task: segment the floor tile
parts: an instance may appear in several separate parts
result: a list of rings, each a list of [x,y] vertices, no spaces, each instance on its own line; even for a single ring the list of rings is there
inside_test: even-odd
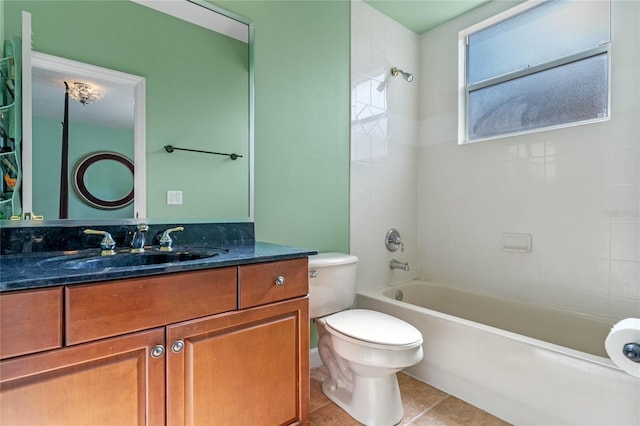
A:
[[[479,426],[505,426],[509,424],[488,413],[461,400],[452,396],[449,396],[421,416],[413,420],[412,426],[426,425],[433,426],[466,426],[470,425]]]
[[[404,416],[400,424],[402,425],[407,424],[416,417],[422,414],[427,410],[446,398],[448,395],[440,390],[403,373],[397,374],[404,410]]]
[[[311,412],[310,419],[310,426],[359,426],[361,424],[350,416],[343,410],[333,403],[329,403],[316,410]]]
[[[310,411],[312,412],[317,409],[325,405],[326,405],[332,402],[323,394],[322,389],[322,381],[313,378],[312,376],[310,383],[310,389],[311,393],[310,402]]]
[[[429,385],[401,372],[397,376],[403,403],[404,416],[399,425],[404,426],[418,426],[422,425],[437,426],[505,426],[509,424],[484,411]],[[319,367],[311,370],[311,377],[310,422],[312,426],[359,426],[359,423],[327,398],[322,392],[322,381],[329,375],[324,367]]]

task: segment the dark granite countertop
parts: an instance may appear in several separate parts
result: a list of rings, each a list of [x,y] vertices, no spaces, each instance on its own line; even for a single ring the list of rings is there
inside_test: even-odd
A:
[[[0,227],[0,292],[39,288],[155,275],[299,258],[318,253],[314,250],[255,241],[254,224],[250,222],[208,223],[150,223],[146,241],[146,253],[138,254],[128,253],[132,236],[141,220],[111,221],[94,222],[70,221],[62,223],[5,224]],[[215,256],[178,262],[128,266],[135,256],[146,256],[158,251],[158,239],[162,230],[184,224],[184,231],[170,234],[173,238],[173,252],[225,249]],[[99,246],[101,236],[87,235],[82,232],[88,228],[96,228],[110,232],[116,242],[117,254],[107,257],[122,261],[118,267],[102,267]],[[94,260],[89,268],[78,266],[77,260]],[[68,260],[77,263],[69,265]]]
[[[48,261],[53,258],[63,257],[71,259],[81,256],[99,256],[99,249],[68,252],[46,252],[27,254],[6,255],[0,256],[0,292],[93,282],[198,270],[246,264],[291,259],[303,257],[318,253],[313,250],[260,242],[229,243],[216,246],[175,246],[173,251],[188,250],[204,250],[224,247],[227,251],[212,257],[202,259],[152,265],[112,267],[89,269],[71,269],[61,261]],[[114,256],[136,256],[136,254],[119,253]],[[149,250],[157,250],[156,246]]]

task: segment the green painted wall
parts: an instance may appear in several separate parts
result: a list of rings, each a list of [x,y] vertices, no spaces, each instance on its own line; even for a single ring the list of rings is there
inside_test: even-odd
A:
[[[257,239],[314,248],[320,251],[349,251],[349,200],[350,124],[349,119],[350,67],[350,4],[348,0],[318,1],[265,1],[215,1],[222,7],[252,20],[255,32],[254,55],[256,90],[255,147],[255,222]],[[312,323],[310,341],[312,348],[317,346],[318,337],[316,328]]]
[[[313,248],[323,251],[349,251],[349,189],[350,133],[349,110],[350,76],[349,40],[350,1],[333,1],[215,1],[219,6],[252,20],[255,32],[254,55],[256,91],[255,146],[255,223],[257,237],[261,240]]]

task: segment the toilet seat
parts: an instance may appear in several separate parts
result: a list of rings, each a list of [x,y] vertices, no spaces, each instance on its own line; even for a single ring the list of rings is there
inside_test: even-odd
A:
[[[420,331],[404,321],[389,315],[376,311],[361,309],[353,309],[336,313],[323,318],[326,327],[329,332],[344,339],[364,346],[394,350],[402,350],[411,348],[421,345],[423,341]]]

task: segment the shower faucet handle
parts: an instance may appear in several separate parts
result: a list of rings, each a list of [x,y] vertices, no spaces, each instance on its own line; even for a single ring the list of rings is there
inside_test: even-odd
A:
[[[401,237],[398,230],[393,228],[388,230],[385,240],[385,245],[389,251],[397,251],[399,247],[404,252],[404,245]]]

